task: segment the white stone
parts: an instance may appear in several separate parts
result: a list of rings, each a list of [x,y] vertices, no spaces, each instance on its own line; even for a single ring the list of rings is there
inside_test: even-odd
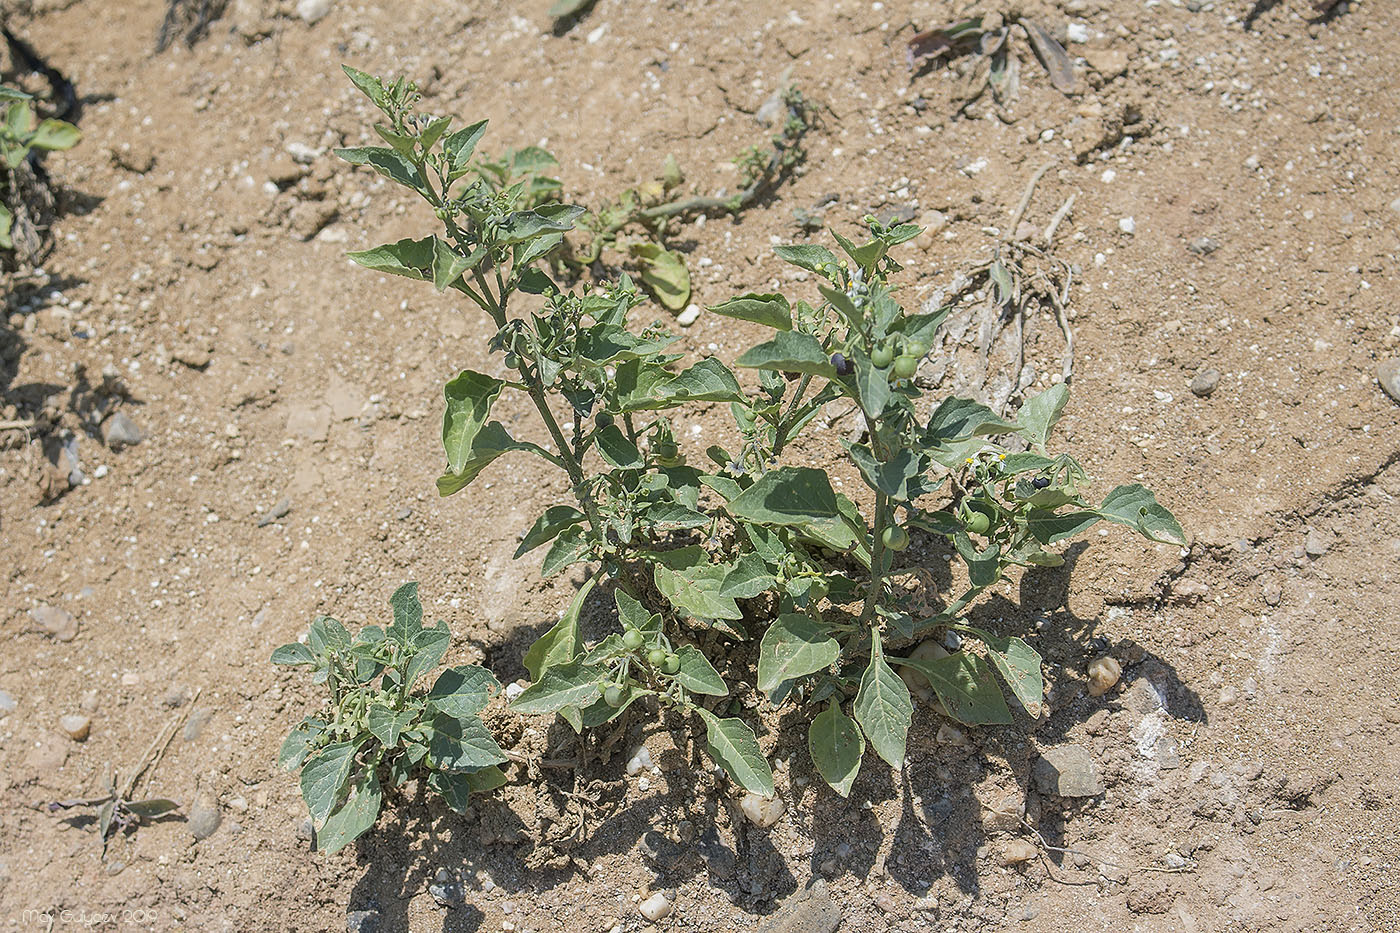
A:
[[[1070,43],[1086,43],[1089,39],[1089,30],[1087,25],[1078,23],[1072,23],[1067,26],[1066,33],[1066,37]]]
[[[1119,229],[1124,233],[1130,235],[1135,235],[1135,219],[1131,216],[1121,218],[1118,222]]]
[[[700,305],[692,303],[683,311],[678,315],[677,320],[678,325],[682,327],[690,327],[698,320],[701,310]]]
[[[59,723],[60,727],[72,740],[80,742],[86,740],[90,732],[91,720],[85,716],[74,714],[61,716]]]
[[[603,38],[607,28],[606,23],[597,27],[587,34],[586,40],[588,44],[595,44]]]
[[[298,0],[296,7],[297,14],[309,25],[315,24],[329,13],[332,5],[332,0]]]
[[[652,895],[640,903],[639,910],[643,917],[649,921],[654,923],[669,915],[672,905],[671,900],[659,892]]]
[[[754,793],[747,793],[740,803],[741,809],[746,817],[753,823],[762,828],[768,828],[777,823],[785,813],[786,805],[780,797],[764,797]]]
[[[630,776],[634,776],[645,770],[653,768],[654,764],[648,749],[643,745],[638,748],[629,760],[626,766],[626,773]]]

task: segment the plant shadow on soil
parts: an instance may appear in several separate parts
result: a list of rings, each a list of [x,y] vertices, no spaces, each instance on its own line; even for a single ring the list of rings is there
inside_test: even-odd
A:
[[[1039,725],[1016,705],[1012,726],[972,730],[968,745],[938,744],[933,737],[947,720],[920,703],[916,711],[905,769],[895,773],[878,762],[872,750],[848,800],[829,792],[807,758],[805,714],[795,709],[782,714],[777,725],[782,737],[772,757],[789,759],[795,780],[786,819],[805,841],[789,856],[775,848],[772,832],[748,823],[732,797],[693,788],[710,780],[700,735],[690,735],[681,718],[651,725],[674,736],[678,746],[663,753],[664,774],[691,775],[690,785],[669,777],[651,795],[627,805],[626,755],[615,753],[606,762],[595,759],[579,771],[546,771],[537,798],[543,827],[566,812],[569,798],[583,788],[592,798],[588,831],[575,842],[536,838],[504,800],[485,800],[472,816],[460,817],[437,806],[407,808],[397,822],[360,845],[361,862],[368,865],[347,909],[375,908],[394,929],[414,894],[428,887],[439,867],[460,865],[463,890],[472,893],[471,878],[487,870],[505,892],[548,892],[581,877],[576,864],[598,865],[636,849],[660,886],[674,888],[701,874],[736,906],[761,917],[799,888],[791,860],[805,857],[811,878],[886,874],[909,893],[923,896],[945,875],[966,895],[979,892],[978,852],[989,840],[982,804],[972,788],[989,778],[1034,795],[1032,772],[1040,748],[1077,740],[1069,734],[1097,710],[1122,708],[1126,694],[1110,700],[1085,697],[1081,673],[1091,658],[1110,652],[1124,661],[1124,683],[1147,678],[1173,718],[1202,723],[1207,719],[1199,696],[1182,681],[1171,664],[1127,640],[1112,646],[1096,633],[1101,620],[1077,616],[1068,609],[1071,577],[1088,544],[1080,541],[1067,549],[1062,567],[1029,569],[1020,579],[1017,600],[987,594],[966,613],[968,623],[995,633],[1023,636],[1044,657],[1053,714]],[[523,673],[516,658],[553,622],[513,627],[488,649],[488,663],[503,680]],[[1043,796],[1031,815],[1037,830],[1051,846],[1061,844],[1065,815],[1082,803]],[[614,624],[611,591],[600,587],[588,600],[581,618],[589,637],[599,637]],[[940,541],[923,540],[927,579],[942,593],[954,582]],[[619,750],[639,744],[649,730],[646,715],[632,715],[619,729]],[[443,930],[477,930],[483,918],[474,906],[447,911]],[[563,723],[554,722],[545,739],[552,755],[578,741]],[[681,844],[654,828],[689,821],[695,839]],[[882,824],[876,805],[899,798],[901,814],[892,826]],[[745,664],[745,651],[725,658],[732,664]],[[1048,853],[1058,865],[1064,854]]]

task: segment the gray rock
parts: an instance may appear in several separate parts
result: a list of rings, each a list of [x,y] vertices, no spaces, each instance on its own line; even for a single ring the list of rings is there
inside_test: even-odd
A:
[[[1377,367],[1377,377],[1384,391],[1395,400],[1400,402],[1400,359],[1391,358],[1380,362]]]
[[[825,881],[819,880],[788,898],[777,912],[768,917],[758,927],[756,933],[834,933],[842,923],[843,917],[841,909],[831,896]]]
[[[346,918],[346,925],[347,933],[377,933],[381,928],[381,916],[377,910],[358,910],[348,912]]]
[[[1094,760],[1091,753],[1085,748],[1075,745],[1066,745],[1046,750],[1032,767],[1032,777],[1038,789],[1045,794],[1063,797],[1093,797],[1103,792]]]
[[[133,446],[140,443],[144,438],[144,434],[134,421],[124,413],[119,411],[108,417],[102,424],[101,433],[103,441],[110,449],[117,450],[125,446]]]
[[[264,527],[285,516],[291,512],[291,500],[287,497],[278,502],[267,512],[258,519],[257,523],[257,527]]]
[[[184,741],[189,742],[196,741],[212,717],[214,710],[207,708],[197,708],[192,711],[184,726],[182,734]]]
[[[196,841],[207,839],[213,835],[222,823],[222,813],[216,801],[210,795],[202,795],[190,809],[187,820],[187,828]]]
[[[465,902],[465,891],[461,882],[447,868],[440,868],[436,875],[434,883],[430,884],[428,891],[441,907],[461,907]]]
[[[43,605],[30,610],[29,614],[32,620],[43,633],[61,642],[68,642],[74,639],[79,629],[79,623],[72,614],[61,608]]]
[[[1304,546],[1305,554],[1311,558],[1319,558],[1327,552],[1331,545],[1331,537],[1316,529],[1309,529],[1305,537]]]
[[[1198,372],[1190,383],[1190,389],[1193,394],[1202,398],[1209,397],[1218,387],[1221,377],[1218,371],[1211,369],[1206,369]]]
[[[1219,248],[1218,242],[1210,237],[1198,237],[1191,240],[1187,246],[1187,250],[1195,255],[1204,256],[1214,252]]]
[[[1270,606],[1278,606],[1281,600],[1282,590],[1281,585],[1274,581],[1268,581],[1263,584],[1262,593],[1265,602]]]
[[[4,718],[17,709],[17,703],[13,696],[6,691],[0,689],[0,719]]]

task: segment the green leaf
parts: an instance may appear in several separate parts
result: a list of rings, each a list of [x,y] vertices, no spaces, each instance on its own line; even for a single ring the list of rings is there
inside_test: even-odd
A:
[[[862,477],[870,487],[900,501],[908,501],[927,491],[918,484],[911,484],[911,480],[921,476],[928,466],[927,459],[914,451],[904,447],[894,452],[888,462],[880,463],[867,445],[843,441]]]
[[[289,643],[276,648],[271,657],[271,663],[280,665],[301,666],[310,666],[316,664],[316,659],[308,647],[299,643]]]
[[[643,630],[647,629],[653,617],[651,613],[634,597],[623,589],[619,587],[614,593],[615,603],[617,608],[619,620],[625,627]]]
[[[759,555],[747,552],[741,556],[725,574],[721,591],[722,595],[738,599],[753,599],[776,586],[776,581]]]
[[[583,605],[600,578],[595,576],[588,579],[575,595],[568,608],[556,624],[532,644],[524,656],[523,663],[533,681],[539,681],[545,671],[552,667],[569,662],[582,651],[582,642],[578,624]]]
[[[464,718],[477,715],[486,707],[493,692],[500,689],[500,684],[491,672],[479,665],[461,665],[448,668],[439,675],[425,698],[438,711],[457,718]]]
[[[874,266],[887,252],[888,245],[877,238],[858,247],[833,229],[832,234],[838,244],[857,266],[868,272],[872,270]]]
[[[0,248],[9,249],[13,249],[12,232],[14,218],[12,212],[4,205],[0,203]]]
[[[351,164],[371,167],[379,174],[402,186],[412,189],[427,196],[432,190],[418,167],[404,155],[390,147],[360,147],[336,149],[335,154]]]
[[[449,177],[455,180],[466,173],[472,155],[477,144],[484,134],[488,122],[483,120],[447,135],[443,140],[442,150],[447,159],[449,170]]]
[[[422,629],[423,610],[417,594],[418,586],[417,582],[408,582],[398,587],[389,600],[394,620],[388,629],[387,634],[401,645],[408,645]]]
[[[820,342],[814,336],[794,331],[780,331],[773,338],[746,351],[734,362],[736,366],[807,374],[835,380],[837,374]]]
[[[126,804],[126,809],[143,820],[151,820],[179,809],[179,804],[172,800],[164,798],[152,798],[138,801],[131,801]]]
[[[1107,494],[1097,512],[1106,520],[1133,528],[1141,535],[1156,542],[1186,547],[1187,539],[1180,525],[1169,510],[1157,503],[1154,493],[1139,484],[1120,485]]]
[[[359,745],[354,742],[338,742],[327,746],[303,765],[300,777],[300,786],[314,826],[322,825],[339,800],[340,794],[347,780]]]
[[[979,552],[967,534],[960,530],[953,535],[954,546],[966,564],[969,574],[969,582],[975,587],[987,587],[997,582],[1001,574],[1001,554],[1000,545],[996,543],[989,544],[985,550]]]
[[[1054,386],[1025,401],[1017,415],[1018,432],[1040,453],[1044,453],[1047,440],[1055,425],[1059,421],[1068,400],[1068,386],[1062,383]]]
[[[612,466],[621,469],[636,469],[644,466],[645,461],[635,444],[629,440],[615,422],[599,429],[594,434],[598,452],[602,459]]]
[[[293,770],[303,763],[310,754],[325,731],[326,725],[323,721],[307,716],[295,727],[281,745],[278,755],[278,765],[286,770]]]
[[[904,335],[908,341],[918,342],[932,346],[937,332],[949,313],[950,308],[943,308],[936,311],[924,314],[907,315],[892,329]]]
[[[566,663],[552,665],[542,669],[540,677],[510,704],[510,709],[522,714],[545,714],[558,712],[566,707],[585,707],[596,701],[602,694],[598,682],[608,676],[607,668],[601,666],[585,665],[578,660],[573,660]]]
[[[592,552],[592,548],[582,526],[576,525],[562,531],[554,541],[541,563],[541,573],[544,578],[548,578],[581,561],[588,559]]]
[[[402,732],[412,726],[416,719],[416,712],[412,710],[396,711],[386,706],[377,705],[370,707],[366,716],[366,729],[388,749],[395,748]]]
[[[467,772],[465,776],[472,793],[480,794],[486,793],[505,785],[507,782],[506,775],[495,765]]]
[[[442,292],[450,286],[457,282],[461,275],[479,263],[486,253],[484,247],[473,250],[468,256],[463,256],[441,238],[433,237],[433,260],[431,269],[434,287],[438,292]]]
[[[455,812],[465,815],[470,811],[470,796],[473,789],[469,778],[473,772],[453,772],[434,770],[429,772],[427,779],[429,787],[441,795],[449,808]]]
[[[1102,516],[1098,512],[1088,511],[1077,511],[1058,514],[1050,509],[1032,509],[1026,513],[1027,527],[1031,534],[1042,544],[1051,544],[1078,535],[1101,520]]]
[[[331,652],[349,651],[352,643],[348,631],[335,619],[321,615],[314,620],[308,631],[308,646],[313,654],[319,657]]]
[[[342,805],[328,815],[323,825],[314,833],[317,849],[327,854],[334,853],[372,828],[376,821],[382,802],[382,793],[376,771],[373,767],[365,767],[351,785],[348,796]]]
[[[668,403],[663,407],[673,407],[683,402],[702,401],[743,401],[746,397],[734,374],[719,359],[711,357],[697,363],[656,387],[655,393],[657,400]]]
[[[993,676],[991,666],[979,656],[959,651],[947,657],[927,660],[895,658],[896,663],[912,668],[925,676],[950,716],[968,725],[1010,724],[1012,720],[1010,710]]]
[[[1040,655],[1021,638],[1013,636],[998,636],[970,626],[962,626],[962,630],[970,633],[986,644],[991,661],[1011,689],[1013,694],[1030,716],[1038,717],[1043,706],[1044,690]]]
[[[810,468],[783,467],[766,473],[760,479],[728,504],[728,511],[738,520],[770,525],[799,525],[833,519],[840,515],[840,509],[828,475],[823,471]]]
[[[694,707],[706,725],[706,744],[708,753],[745,791],[763,796],[772,796],[775,791],[771,768],[762,754],[755,735],[745,723],[736,718],[720,718],[702,707]]]
[[[38,126],[28,144],[33,148],[53,151],[69,150],[81,140],[81,133],[77,127],[70,123],[55,119],[44,119]]]
[[[770,624],[761,641],[758,664],[758,689],[771,695],[786,682],[827,669],[838,660],[841,652],[839,643],[829,635],[827,629],[803,614],[785,612]]]
[[[837,256],[826,248],[818,245],[808,244],[776,246],[774,252],[780,258],[789,263],[812,272],[822,274],[823,267],[828,263],[837,264]]]
[[[449,473],[461,473],[467,463],[473,456],[473,443],[488,417],[492,406],[504,386],[504,382],[489,376],[464,369],[459,375],[445,384],[444,393],[446,404],[442,430],[443,444],[447,457]]]
[[[892,391],[889,379],[889,371],[877,368],[866,354],[859,347],[852,347],[850,351],[850,359],[855,369],[855,386],[861,407],[869,423],[875,423],[884,412],[892,396]]]
[[[448,771],[471,770],[504,762],[507,758],[483,723],[474,716],[461,719],[445,714],[440,714],[433,718],[431,735],[428,742],[429,758],[434,768]]]
[[[735,319],[756,323],[783,331],[790,331],[792,327],[790,304],[782,294],[747,293],[708,308],[711,312]]]
[[[590,8],[596,0],[555,0],[548,12],[549,17],[560,19],[575,15]]]
[[[584,514],[577,509],[566,505],[549,506],[542,515],[538,518],[524,537],[514,553],[513,558],[518,558],[532,550],[552,540],[567,528],[577,526],[585,520]]]
[[[410,689],[420,676],[436,667],[441,661],[450,646],[451,635],[445,624],[440,622],[438,628],[421,630],[413,638],[413,654],[407,665],[404,675],[404,690]]]
[[[912,719],[913,707],[907,686],[885,661],[879,632],[875,629],[872,633],[871,656],[867,668],[862,677],[853,708],[855,716],[875,750],[892,768],[901,769],[904,765],[907,734]]]
[[[711,521],[710,516],[675,502],[659,502],[647,508],[645,512],[645,523],[655,529],[664,531],[688,529],[704,526]]]
[[[432,280],[432,269],[434,260],[436,237],[431,236],[419,240],[403,239],[391,244],[386,244],[362,251],[351,251],[346,254],[351,260],[367,269],[401,276],[420,281]]]
[[[440,496],[449,496],[470,484],[482,471],[499,457],[512,451],[525,451],[532,452],[559,466],[560,460],[535,444],[515,440],[499,422],[493,421],[483,427],[473,441],[469,458],[463,465],[460,471],[450,471],[438,479],[437,486]]]
[[[672,311],[679,311],[685,308],[690,299],[691,287],[688,270],[680,254],[666,249],[655,243],[637,243],[632,246],[631,252],[643,261],[640,278],[652,291],[663,306]]]
[[[698,544],[653,555],[654,563],[653,577],[658,590],[681,612],[698,619],[713,620],[717,619],[734,620],[742,619],[743,615],[733,597],[725,596],[722,591],[729,568],[723,565],[711,563],[709,556]]]
[[[388,106],[388,99],[385,93],[381,79],[347,65],[342,64],[342,69],[356,87],[364,93],[376,107],[384,112]]]
[[[675,651],[680,661],[680,668],[672,678],[689,692],[715,696],[727,696],[729,691],[725,681],[699,649],[692,645],[683,645]]]
[[[574,228],[574,220],[586,210],[579,206],[555,203],[542,205],[532,210],[514,212],[507,215],[501,224],[499,235],[501,245],[514,245],[550,233],[567,231]]]
[[[834,700],[810,723],[808,742],[809,752],[818,771],[830,786],[842,797],[848,797],[859,770],[865,747],[865,739],[855,722],[843,713],[839,703]]]
[[[1015,293],[1014,284],[1007,268],[1000,260],[994,260],[987,271],[992,290],[992,298],[995,305],[1004,307],[1012,301]]]

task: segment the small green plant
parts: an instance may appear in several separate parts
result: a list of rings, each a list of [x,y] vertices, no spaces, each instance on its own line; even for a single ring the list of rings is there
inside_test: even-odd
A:
[[[97,812],[96,824],[104,858],[110,837],[117,832],[132,832],[144,822],[152,821],[173,813],[180,807],[176,802],[162,798],[131,800],[135,780],[128,780],[120,791],[117,785],[117,775],[113,771],[107,782],[106,793],[99,797],[84,799],[71,799],[48,803],[49,812],[58,812],[78,808],[95,808]]]
[[[1015,97],[1019,89],[1020,60],[1010,41],[1016,35],[1022,36],[1058,91],[1067,94],[1073,91],[1076,83],[1072,61],[1058,41],[1038,23],[1014,10],[1005,13],[995,12],[975,16],[941,27],[918,32],[908,40],[907,59],[910,68],[923,67],[946,56],[951,59],[968,54],[976,55],[959,110],[964,111],[990,88],[998,103],[1006,105]]]
[[[34,150],[59,151],[70,149],[80,141],[81,133],[73,124],[57,119],[39,120],[35,114],[31,95],[10,87],[0,87],[0,101],[8,102],[5,119],[0,126],[0,161],[5,167],[5,183],[0,195],[0,248],[13,249],[11,233],[16,214],[22,207],[14,202],[17,194],[12,175]]]
[[[445,622],[426,628],[415,582],[400,587],[390,599],[394,622],[387,627],[367,626],[352,636],[342,624],[326,616],[315,619],[304,643],[282,645],[271,655],[274,664],[310,668],[315,683],[325,683],[330,698],[324,714],[305,718],[290,732],[279,753],[279,765],[289,770],[299,769],[301,790],[311,816],[317,846],[328,853],[336,851],[374,826],[387,788],[393,791],[415,777],[441,796],[453,811],[467,812],[470,794],[498,788],[506,779],[497,766],[507,760],[478,716],[500,685],[489,671],[473,664],[443,669],[426,691],[413,690],[424,676],[437,668],[449,648],[451,637]]]
[[[1073,458],[1047,449],[1069,395],[1063,384],[1025,401],[1012,421],[969,399],[927,399],[914,377],[947,312],[906,313],[889,278],[901,270],[890,251],[921,233],[917,226],[866,221],[870,239],[858,244],[833,231],[841,256],[815,243],[777,247],[778,256],[814,275],[820,284],[815,304],[774,293],[743,293],[709,310],[772,329],[773,336],[735,359],[747,380],[713,357],[677,371],[672,337],[655,324],[634,330],[628,319],[642,301],[627,276],[581,295],[560,290],[545,268],[584,209],[535,199],[529,172],[512,159],[507,170],[474,166],[471,155],[485,124],[449,133],[449,118],[413,114],[414,90],[346,69],[390,122],[375,129],[391,146],[340,150],[341,155],[420,193],[442,221],[443,233],[349,254],[360,265],[458,290],[490,317],[497,329],[488,347],[503,356],[505,379],[466,369],[447,383],[442,437],[447,467],[437,484],[441,496],[459,493],[501,455],[536,455],[569,477],[570,500],[550,505],[526,532],[514,556],[545,548],[544,575],[586,564],[585,580],[560,620],[529,648],[522,661],[533,682],[511,704],[519,713],[560,715],[577,730],[600,726],[635,708],[685,710],[702,721],[711,758],[748,792],[771,796],[774,776],[729,682],[744,678],[774,707],[804,705],[811,711],[808,747],[817,770],[842,795],[849,793],[868,743],[889,765],[902,766],[914,704],[898,668],[927,681],[948,715],[972,725],[1006,724],[1013,718],[997,678],[1032,716],[1042,705],[1040,658],[1024,639],[966,625],[963,610],[1015,568],[1058,564],[1055,545],[1103,520],[1124,525],[1157,542],[1185,543],[1174,517],[1141,485],[1118,486],[1097,504],[1084,496],[1087,474]],[[858,501],[836,491],[826,470],[794,461],[794,442],[832,400],[855,402],[869,430],[844,445],[853,472],[868,488]],[[735,422],[734,442],[696,453],[683,449],[670,417],[696,403],[728,405]],[[938,538],[965,564],[965,592],[939,607],[908,580]],[[530,397],[547,439],[524,441],[489,416],[508,385]],[[579,625],[584,602],[599,588],[612,590],[617,630],[589,643]],[[946,658],[896,649],[952,630],[972,637]],[[537,294],[532,310],[519,312],[514,298],[521,292]]]

